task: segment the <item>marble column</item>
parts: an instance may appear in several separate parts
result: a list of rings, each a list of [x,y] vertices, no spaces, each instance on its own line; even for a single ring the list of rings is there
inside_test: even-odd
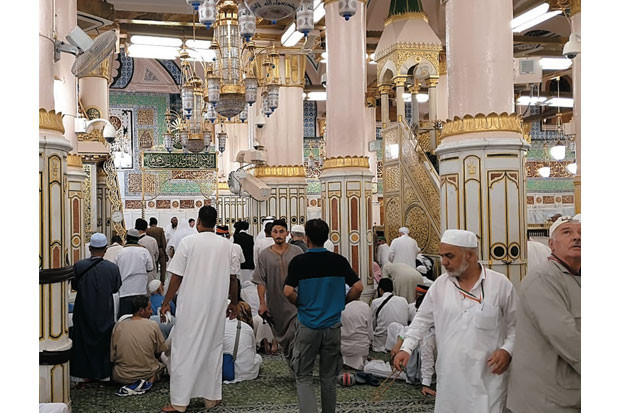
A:
[[[394,78],[394,83],[396,87],[396,98],[397,118],[397,122],[406,122],[405,115],[405,104],[403,95],[405,91],[406,76],[398,76]]]
[[[105,125],[102,121],[91,126],[87,132],[91,133],[90,137],[78,143],[79,152],[83,157],[84,163],[90,165],[91,171],[89,178],[92,196],[90,200],[92,227],[93,232],[102,232],[110,239],[112,235],[111,206],[106,187],[106,175],[103,169],[103,163],[110,157],[110,146],[103,141],[101,132]],[[108,120],[109,115],[109,101],[110,59],[106,59],[93,71],[79,78],[79,103],[88,119],[100,118]],[[91,235],[87,233],[87,238]],[[96,136],[101,140],[95,139]]]
[[[438,76],[430,76],[427,80],[428,89],[429,97],[429,119],[431,128],[435,123],[437,119],[437,86],[439,78]],[[434,150],[437,146],[436,134],[436,130],[432,129],[430,132],[431,149]]]
[[[414,85],[409,88],[409,91],[411,95],[411,103],[412,121],[413,123],[418,124],[420,123],[420,119],[419,110],[420,106],[418,100],[417,101],[417,96],[419,92],[419,87],[418,85]]]
[[[448,118],[448,81],[446,59],[445,53],[441,52],[439,56],[439,80],[436,88],[437,90],[437,119],[444,121]]]
[[[575,214],[581,213],[581,52],[572,61],[572,73],[573,97],[574,101],[573,108],[573,119],[575,130],[575,144],[577,171],[574,180],[574,192]],[[571,32],[581,36],[581,8],[580,6],[581,0],[573,0],[571,3]]]
[[[307,206],[305,172],[303,165],[303,89],[305,82],[305,56],[284,54],[278,57],[279,93],[279,105],[273,114],[267,119],[264,127],[257,130],[257,139],[267,152],[267,161],[266,165],[255,168],[255,175],[272,188],[271,197],[266,201],[259,202],[251,199],[252,229],[255,234],[262,230],[261,219],[267,216],[273,216],[286,219],[289,226],[300,224],[305,224]]]
[[[512,35],[509,24],[512,17],[512,2],[508,0],[481,0],[473,4],[466,0],[452,0],[446,4],[447,40],[449,87],[449,121],[444,125],[440,143],[436,150],[440,164],[441,230],[457,228],[470,230],[478,235],[481,262],[492,269],[504,273],[515,285],[519,284],[526,271],[527,245],[525,190],[525,154],[530,145],[523,139],[522,120],[513,112],[512,53]]]
[[[39,401],[69,403],[69,361],[72,344],[68,334],[67,316],[68,310],[68,280],[74,271],[70,263],[66,232],[67,153],[72,149],[72,145],[64,136],[63,118],[61,113],[56,113],[53,90],[55,65],[53,40],[54,22],[54,9],[52,0],[39,0],[39,86],[39,239],[39,306],[40,310],[39,331]]]
[[[330,228],[330,239],[334,243],[336,252],[346,257],[364,285],[362,299],[368,302],[374,295],[372,268],[372,178],[365,146],[368,126],[364,126],[366,78],[365,32],[366,8],[362,2],[358,3],[358,12],[347,22],[338,13],[338,2],[328,0],[325,5],[326,37],[328,58],[326,156],[321,175],[322,218],[327,222]]]
[[[381,105],[381,120],[382,128],[386,128],[390,124],[389,109],[389,96],[391,89],[392,85],[388,84],[379,85],[379,90],[381,101],[380,99]]]

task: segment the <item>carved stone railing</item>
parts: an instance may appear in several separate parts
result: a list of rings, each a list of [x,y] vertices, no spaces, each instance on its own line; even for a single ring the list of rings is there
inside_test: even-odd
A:
[[[410,230],[410,236],[416,240],[423,254],[438,255],[440,235],[440,211],[439,176],[427,156],[424,149],[405,123],[395,123],[381,131],[384,144],[384,178],[385,234],[388,242],[397,237],[399,228],[406,225]]]

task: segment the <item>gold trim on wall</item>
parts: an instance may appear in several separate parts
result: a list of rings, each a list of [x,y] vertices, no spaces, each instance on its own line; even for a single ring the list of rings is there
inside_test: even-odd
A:
[[[254,169],[254,176],[258,178],[273,177],[283,178],[300,177],[306,177],[306,171],[303,165],[277,165],[275,166],[265,165],[263,166],[256,166]]]
[[[440,139],[450,136],[477,132],[500,131],[515,132],[524,135],[523,125],[521,116],[515,113],[509,114],[506,112],[499,114],[493,112],[487,115],[480,113],[474,116],[470,115],[466,115],[462,118],[456,117],[452,120],[445,121],[441,132]]]
[[[54,110],[48,112],[43,108],[39,108],[39,129],[52,130],[57,131],[63,134],[65,133],[65,131],[62,120],[63,116],[61,112],[56,113]]]
[[[369,168],[369,158],[365,156],[339,156],[337,157],[327,158],[324,160],[322,170],[339,168],[356,167]]]
[[[384,27],[386,27],[390,24],[396,21],[410,19],[422,19],[427,23],[429,22],[428,17],[424,12],[409,12],[405,13],[394,15],[388,18],[384,22]]]
[[[78,155],[68,154],[67,159],[67,166],[83,168],[83,164],[80,156]]]

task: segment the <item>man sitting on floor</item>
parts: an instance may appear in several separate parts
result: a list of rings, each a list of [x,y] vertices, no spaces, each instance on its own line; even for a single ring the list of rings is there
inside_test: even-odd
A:
[[[225,326],[224,341],[223,347],[225,353],[234,354],[234,378],[230,383],[234,383],[245,380],[252,380],[257,378],[259,373],[262,357],[256,353],[256,342],[253,329],[249,324],[238,319],[231,320],[227,318]],[[235,342],[237,342],[236,354],[235,355]]]
[[[343,364],[356,370],[362,370],[367,360],[370,345],[373,335],[371,310],[368,304],[363,301],[357,300],[353,300],[346,305],[341,317],[342,326],[341,329],[341,351],[343,360]]]
[[[158,360],[160,353],[169,350],[158,324],[148,319],[152,313],[150,299],[144,295],[134,297],[132,302],[133,316],[117,323],[112,333],[110,352],[110,359],[114,364],[112,375],[114,381],[126,385],[120,388],[116,395],[123,396],[141,394],[150,389],[155,381],[160,378],[164,370],[164,365]]]
[[[151,320],[156,322],[160,328],[165,339],[167,339],[176,320],[174,316],[176,306],[171,300],[171,314],[169,318],[166,322],[162,323],[158,311],[162,304],[164,297],[164,290],[163,285],[160,280],[156,279],[149,282],[148,286],[148,290],[150,294],[150,300],[152,312],[150,319]]]
[[[409,312],[408,301],[404,298],[393,295],[393,284],[391,279],[384,278],[379,281],[378,292],[379,297],[373,300],[370,307],[372,316],[372,322],[374,330],[374,334],[372,342],[372,350],[378,352],[383,352],[391,350],[385,348],[388,327],[391,323],[396,322],[404,325],[408,325]]]

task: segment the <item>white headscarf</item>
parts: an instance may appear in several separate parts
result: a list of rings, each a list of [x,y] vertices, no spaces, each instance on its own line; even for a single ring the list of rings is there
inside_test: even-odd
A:
[[[180,243],[182,239],[189,235],[195,234],[196,230],[190,227],[187,219],[180,219],[176,230],[171,237],[169,242],[167,244],[167,249],[171,247],[177,250]]]

